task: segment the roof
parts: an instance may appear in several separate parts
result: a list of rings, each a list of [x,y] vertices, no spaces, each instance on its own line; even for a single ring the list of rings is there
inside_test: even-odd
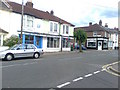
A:
[[[53,15],[48,12],[46,12],[30,7],[29,7],[25,5],[24,8],[24,14],[33,16],[37,18],[42,19],[53,21],[60,22],[58,23],[64,24],[68,24],[72,26],[76,26],[62,19],[58,18],[58,17]],[[10,6],[13,12],[21,14],[22,9],[22,5],[14,2],[9,2],[11,1],[7,2]]]
[[[79,27],[75,28],[75,31],[81,28],[82,29],[87,32],[92,31],[101,31],[112,32],[110,33],[115,32],[113,33],[117,32],[115,33],[119,32],[117,30],[106,27],[102,26],[98,24],[94,24],[89,26],[83,27]]]
[[[7,35],[8,32],[0,28],[0,33],[6,33]]]

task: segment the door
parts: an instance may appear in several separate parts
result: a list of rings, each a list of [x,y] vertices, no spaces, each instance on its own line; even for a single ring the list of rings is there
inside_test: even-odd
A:
[[[102,50],[102,41],[98,41],[98,50]]]

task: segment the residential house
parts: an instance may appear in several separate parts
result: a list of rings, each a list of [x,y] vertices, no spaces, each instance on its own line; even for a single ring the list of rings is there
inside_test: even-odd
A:
[[[83,27],[79,27],[75,28],[75,31],[79,29],[81,29],[86,30],[84,31],[88,34],[87,35],[86,47],[89,49],[103,50],[111,48],[114,49],[116,47],[118,47],[118,35],[117,30],[112,29],[108,28],[108,27],[107,23],[105,26],[102,26],[102,22],[100,19],[99,24],[95,23],[97,24],[92,24],[92,22],[89,23],[89,26]]]
[[[70,51],[70,42],[73,38],[74,25],[54,15],[54,13],[52,10],[50,13],[47,11],[43,11],[33,8],[33,5],[32,0],[28,0],[26,4],[25,6],[24,4],[24,8],[23,25],[22,37],[23,44],[26,43],[31,43],[35,45],[39,48],[44,48],[42,49],[46,52],[61,51]],[[22,5],[14,2],[6,2],[6,0],[2,0],[2,6],[3,6],[9,10],[5,10],[1,9],[0,12],[2,15],[2,17],[0,19],[3,21],[1,25],[0,26],[4,29],[9,32],[8,37],[14,34],[19,36],[20,38],[21,32],[21,19]]]

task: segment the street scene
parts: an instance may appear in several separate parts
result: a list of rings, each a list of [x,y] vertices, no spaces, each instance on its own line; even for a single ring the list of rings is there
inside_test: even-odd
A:
[[[6,61],[2,62],[2,79],[3,85],[2,83],[3,88],[118,88],[118,79],[120,75],[110,70],[110,72],[105,66],[109,64],[111,64],[115,62],[118,62],[118,51],[86,51],[83,53],[78,53],[78,51],[72,51],[74,52],[69,52],[49,53],[44,54],[41,58],[37,59],[25,58],[17,60],[14,60],[10,62]],[[117,67],[117,65],[112,65],[112,67],[118,71],[119,70],[114,67]]]
[[[0,87],[3,90],[25,90],[36,89],[40,90],[44,89],[49,90],[76,89],[81,90],[86,89],[100,89],[117,90],[119,89],[120,73],[119,65],[120,63],[120,27],[119,23],[120,21],[119,16],[120,4],[119,0],[91,0],[93,1],[85,0],[25,0],[0,0]]]

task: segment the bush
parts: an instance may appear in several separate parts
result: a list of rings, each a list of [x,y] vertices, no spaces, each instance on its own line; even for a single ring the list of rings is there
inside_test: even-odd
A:
[[[3,45],[6,46],[12,47],[14,45],[18,43],[19,39],[19,37],[14,35],[11,36],[11,37],[5,40],[4,39]]]

